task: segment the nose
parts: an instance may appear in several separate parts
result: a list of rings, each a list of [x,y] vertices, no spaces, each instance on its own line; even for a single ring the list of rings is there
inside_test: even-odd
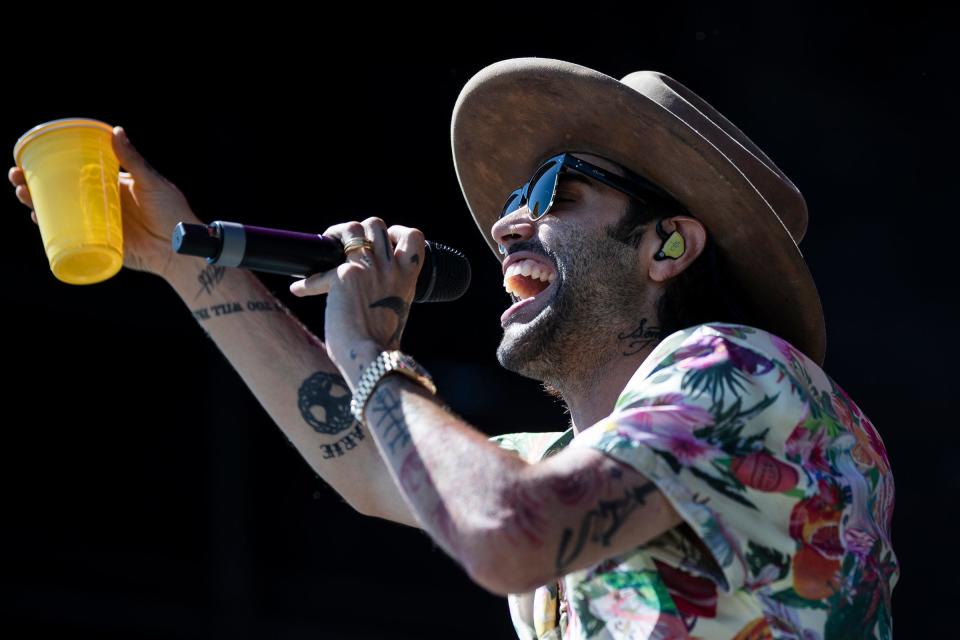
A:
[[[524,206],[497,221],[491,228],[491,235],[500,248],[500,253],[505,255],[510,245],[515,242],[528,240],[536,234],[536,223],[529,218],[527,206]]]

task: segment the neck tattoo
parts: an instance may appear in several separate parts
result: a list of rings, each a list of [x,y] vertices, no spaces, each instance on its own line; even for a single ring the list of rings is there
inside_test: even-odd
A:
[[[624,356],[628,356],[636,354],[651,344],[659,340],[661,336],[661,331],[659,327],[653,326],[647,327],[648,320],[645,318],[640,321],[639,326],[629,333],[618,334],[617,339],[623,341],[627,341],[626,351],[622,352]]]

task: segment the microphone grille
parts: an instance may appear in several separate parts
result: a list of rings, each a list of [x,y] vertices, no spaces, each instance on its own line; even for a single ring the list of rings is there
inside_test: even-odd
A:
[[[441,302],[454,300],[462,296],[469,286],[471,279],[471,267],[469,261],[461,251],[442,244],[430,241],[425,241],[425,257],[414,300],[416,302]]]

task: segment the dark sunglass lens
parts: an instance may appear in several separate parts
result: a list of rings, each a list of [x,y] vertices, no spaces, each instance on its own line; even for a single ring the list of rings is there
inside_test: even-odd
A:
[[[521,199],[521,191],[517,190],[511,194],[498,218],[502,218],[519,208]]]
[[[552,202],[555,194],[557,183],[557,178],[561,165],[555,161],[551,161],[542,166],[538,174],[532,179],[528,204],[531,218],[538,219],[546,213]]]

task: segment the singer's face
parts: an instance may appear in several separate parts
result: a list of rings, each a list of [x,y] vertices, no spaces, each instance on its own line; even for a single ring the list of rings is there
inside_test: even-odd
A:
[[[501,318],[504,334],[497,353],[499,361],[506,368],[532,378],[549,382],[563,374],[572,360],[587,363],[602,356],[596,349],[599,341],[615,336],[615,332],[622,329],[624,315],[636,313],[637,306],[645,299],[637,250],[611,237],[610,230],[622,219],[628,200],[626,194],[578,173],[561,172],[554,205],[546,215],[535,221],[530,221],[527,208],[523,207],[494,224],[490,234],[506,249],[504,286],[512,296],[511,305]],[[623,171],[609,160],[586,153],[573,154],[622,177]]]

